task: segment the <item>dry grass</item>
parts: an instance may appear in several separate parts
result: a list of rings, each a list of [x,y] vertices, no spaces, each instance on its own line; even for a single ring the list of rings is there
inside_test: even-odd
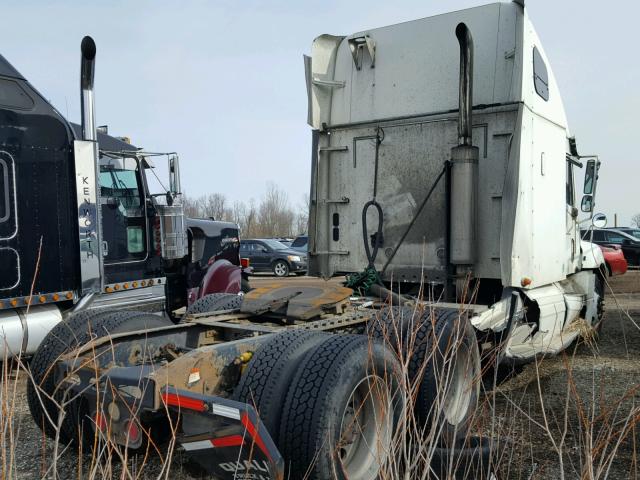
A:
[[[390,448],[380,445],[382,469],[381,478],[392,480],[454,478],[434,467],[438,459],[446,461],[448,473],[459,469],[458,478],[491,478],[492,473],[499,479],[574,478],[586,479],[623,478],[638,478],[637,450],[640,409],[637,402],[640,376],[636,349],[626,356],[621,351],[620,358],[628,358],[628,363],[610,364],[605,360],[592,331],[584,327],[584,339],[559,357],[539,360],[527,366],[522,373],[504,383],[494,357],[483,358],[484,379],[474,378],[472,383],[481,385],[481,394],[470,433],[461,445],[473,445],[477,438],[484,438],[491,446],[491,454],[480,470],[471,471],[465,458],[456,455],[444,456],[441,449],[442,409],[446,387],[434,401],[434,409],[426,426],[418,422],[413,412],[426,362],[420,368],[416,379],[409,375],[410,360],[419,344],[417,331],[421,323],[412,319],[412,326],[406,331],[387,332],[386,336],[391,348],[405,347],[399,359],[401,366],[391,383],[390,372],[378,372],[388,385],[397,383],[401,388],[393,390],[393,400],[400,402],[405,413],[395,432]],[[32,478],[119,478],[123,479],[172,478],[191,478],[184,470],[184,460],[180,454],[176,455],[176,425],[171,423],[173,432],[161,445],[152,440],[140,455],[132,456],[128,450],[111,442],[106,434],[96,433],[90,452],[81,452],[54,439],[33,433],[32,420],[24,416],[24,397],[21,390],[26,381],[31,381],[28,364],[19,358],[2,362],[2,381],[0,385],[0,474],[2,479],[22,479],[29,471]],[[624,337],[612,343],[631,344],[639,339],[638,313],[625,311],[619,306],[611,309],[605,328],[617,320]],[[448,385],[453,372],[454,363],[448,360],[441,363],[437,377],[440,385]],[[437,354],[450,359],[458,344],[455,336],[445,352],[430,349],[427,360]],[[76,397],[64,395],[55,399],[62,413]],[[380,383],[372,382],[371,396],[384,397]],[[59,434],[63,413],[56,418],[47,418]],[[22,457],[27,450],[36,463],[24,468]],[[420,318],[425,314],[416,307],[413,318]],[[609,291],[609,305],[615,306],[615,296]],[[614,345],[606,350],[615,353]],[[617,379],[612,388],[612,378]]]

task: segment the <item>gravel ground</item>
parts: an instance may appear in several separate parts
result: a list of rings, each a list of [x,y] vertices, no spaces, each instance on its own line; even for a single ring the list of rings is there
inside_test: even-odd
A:
[[[553,444],[562,445],[562,431],[566,429],[562,459],[566,478],[607,478],[616,479],[639,478],[634,452],[640,440],[638,432],[634,430],[622,439],[609,471],[584,476],[585,452],[591,452],[596,465],[612,448],[624,423],[638,398],[636,390],[640,384],[640,327],[640,295],[640,286],[640,272],[633,272],[612,282],[611,286],[616,294],[607,296],[607,310],[601,335],[597,342],[581,342],[563,356],[544,359],[537,365],[528,365],[520,373],[484,395],[479,418],[495,418],[494,430],[510,438],[512,442],[500,454],[498,479],[560,479],[560,461]],[[12,473],[3,467],[0,478],[36,479],[45,477],[55,478],[51,472],[53,447],[31,420],[26,401],[26,383],[22,372],[17,381],[3,382],[4,387],[16,386],[17,398],[14,409],[14,460],[11,467]],[[92,466],[89,458],[79,463],[76,452],[64,452],[57,463],[57,479],[88,478]],[[161,459],[156,455],[145,463],[140,460],[129,460],[130,470],[140,478],[156,478],[164,472]],[[187,480],[201,478],[178,451],[171,460],[171,473],[164,478]],[[116,461],[111,472],[98,465],[96,478],[121,478],[121,468]],[[584,444],[587,437],[595,439],[590,449]],[[485,422],[482,430],[490,430],[492,426]],[[549,433],[545,432],[544,423],[549,425]],[[585,433],[586,428],[592,428],[591,435]],[[3,464],[8,467],[9,459],[4,459]]]

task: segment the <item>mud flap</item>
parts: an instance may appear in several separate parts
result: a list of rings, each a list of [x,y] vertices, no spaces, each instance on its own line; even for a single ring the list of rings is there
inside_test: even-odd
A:
[[[217,478],[233,478],[237,480],[282,480],[284,476],[284,461],[267,430],[260,420],[254,408],[250,405],[213,396],[200,395],[167,387],[162,394],[162,398],[167,407],[180,413],[182,432],[178,441],[190,457],[208,472]]]

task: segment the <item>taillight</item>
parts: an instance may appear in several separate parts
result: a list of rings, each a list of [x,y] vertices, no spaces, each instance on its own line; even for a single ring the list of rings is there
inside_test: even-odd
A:
[[[129,443],[135,445],[139,442],[141,434],[140,430],[138,426],[134,420],[132,420],[127,423],[126,431]]]
[[[241,267],[244,268],[248,268],[250,265],[250,259],[248,258],[242,258],[240,259]]]
[[[98,430],[102,432],[105,432],[107,425],[105,417],[100,413],[99,412],[95,414],[94,420],[97,431]]]

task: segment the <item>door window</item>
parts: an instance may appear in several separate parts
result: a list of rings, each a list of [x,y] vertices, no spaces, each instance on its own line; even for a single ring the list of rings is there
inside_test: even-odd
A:
[[[139,188],[137,170],[130,170],[102,169],[101,167],[100,178],[101,194],[103,198],[109,198],[113,199],[121,206],[125,210],[135,209],[141,206],[140,190]]]
[[[101,196],[103,236],[107,247],[106,263],[119,263],[144,260],[146,256],[146,219],[144,209],[144,197],[138,168],[114,168],[110,165],[102,165],[100,169],[99,179]]]
[[[574,182],[573,169],[573,164],[567,160],[566,187],[566,201],[567,205],[574,206],[575,204]]]
[[[14,164],[12,156],[5,152],[0,152],[0,240],[12,238],[16,233],[17,227],[16,201]]]

